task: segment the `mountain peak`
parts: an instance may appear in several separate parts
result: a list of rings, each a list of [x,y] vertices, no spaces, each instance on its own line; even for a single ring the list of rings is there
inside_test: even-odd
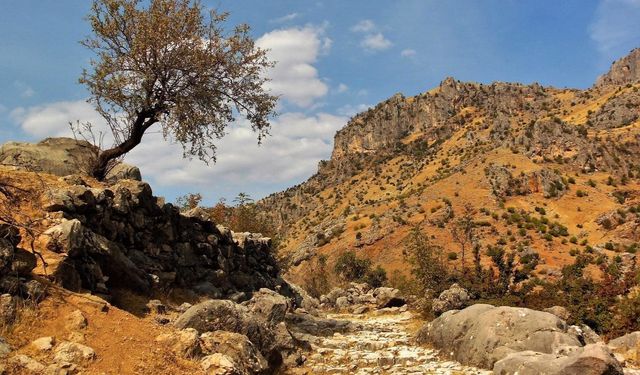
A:
[[[597,79],[595,86],[598,87],[613,85],[622,85],[636,82],[640,80],[640,48],[635,48],[626,56],[614,62],[608,72]]]

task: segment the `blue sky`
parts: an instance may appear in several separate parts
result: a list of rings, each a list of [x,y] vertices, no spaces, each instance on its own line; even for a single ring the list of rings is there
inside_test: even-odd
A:
[[[230,24],[249,23],[259,45],[270,50],[271,56],[280,63],[269,74],[272,79],[270,88],[282,97],[279,108],[281,116],[272,123],[272,135],[261,147],[242,120],[229,128],[229,134],[219,142],[218,164],[208,166],[196,160],[182,160],[179,146],[163,142],[158,134],[150,134],[141,146],[127,157],[127,161],[138,165],[156,193],[170,199],[188,192],[202,192],[209,204],[222,197],[230,199],[240,190],[258,198],[301,182],[315,172],[318,161],[330,157],[334,134],[353,114],[398,92],[412,95],[431,89],[448,75],[467,81],[511,81],[568,87],[586,88],[617,59],[640,45],[640,0],[497,1],[359,0],[355,1],[204,0],[205,6],[231,12]],[[89,1],[67,0],[50,1],[23,0],[0,2],[0,100],[0,143],[10,140],[35,141],[45,137],[68,134],[67,123],[74,120],[90,121],[100,126],[101,120],[84,101],[88,93],[76,81],[91,56],[78,42],[90,32],[84,18],[89,8]]]

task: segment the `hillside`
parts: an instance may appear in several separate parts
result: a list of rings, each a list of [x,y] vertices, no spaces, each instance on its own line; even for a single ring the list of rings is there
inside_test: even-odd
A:
[[[284,239],[281,250],[292,265],[289,273],[298,281],[315,254],[326,254],[330,261],[347,250],[353,250],[386,269],[388,274],[407,273],[402,243],[409,230],[417,225],[448,253],[461,251],[461,246],[452,239],[450,221],[465,210],[473,216],[477,240],[482,247],[495,244],[503,245],[521,255],[537,252],[542,260],[536,271],[539,275],[554,276],[581,251],[618,257],[627,266],[635,262],[640,216],[640,143],[640,49],[636,49],[619,61],[589,89],[581,90],[497,82],[488,85],[447,78],[437,87],[411,98],[398,94],[353,118],[336,134],[331,160],[320,162],[318,172],[304,183],[263,199],[259,204],[273,216]],[[460,267],[460,256],[450,255],[451,267]],[[470,265],[471,254],[467,253],[466,263]]]

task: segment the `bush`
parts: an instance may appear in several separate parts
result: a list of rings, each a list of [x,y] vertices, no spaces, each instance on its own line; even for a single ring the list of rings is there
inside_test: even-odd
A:
[[[458,259],[458,254],[455,252],[449,252],[447,255],[448,260],[453,261]]]
[[[361,259],[357,257],[354,251],[346,251],[338,257],[334,269],[335,273],[339,276],[348,281],[360,281],[365,277],[371,266],[371,261],[367,259]]]

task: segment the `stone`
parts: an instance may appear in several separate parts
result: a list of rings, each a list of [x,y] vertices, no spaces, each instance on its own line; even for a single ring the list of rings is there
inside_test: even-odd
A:
[[[498,307],[482,304],[476,304],[461,310],[449,310],[436,319],[422,327],[418,334],[417,339],[418,343],[429,343],[461,363],[486,368],[492,368],[494,363],[511,353],[529,350],[548,354],[552,354],[566,346],[574,346],[578,347],[582,345],[575,335],[568,333],[568,328],[565,322],[553,314],[529,309],[502,306]]]
[[[290,303],[285,297],[271,290],[262,287],[258,292],[254,293],[251,299],[243,304],[249,308],[250,312],[263,318],[270,324],[276,324],[283,321],[288,310],[290,310]]]
[[[347,308],[350,304],[348,298],[344,296],[340,297],[338,297],[335,302],[335,307],[338,309],[343,309]]]
[[[494,374],[505,375],[535,375],[539,374],[554,375],[623,375],[623,370],[622,366],[614,357],[604,344],[591,344],[577,350],[568,356],[561,356],[530,351],[512,353],[494,364],[493,368]]]
[[[456,282],[450,286],[450,288],[442,292],[438,297],[432,301],[432,312],[437,316],[438,316],[447,311],[452,310],[458,310],[466,306],[470,299],[468,291],[460,286]]]
[[[80,363],[84,361],[90,361],[96,359],[96,353],[92,348],[82,344],[74,342],[65,341],[59,344],[54,350],[54,361],[60,363]]]
[[[55,340],[54,337],[53,337],[47,336],[49,337],[42,337],[32,341],[30,345],[35,349],[39,351],[49,351],[53,348],[55,344]]]
[[[192,328],[186,328],[176,332],[159,335],[155,340],[160,344],[168,347],[176,354],[184,358],[194,358],[200,355],[200,344],[198,331]]]
[[[220,353],[231,359],[231,360],[239,369],[243,373],[252,374],[265,372],[269,367],[268,362],[250,340],[244,335],[236,333],[223,331],[205,332],[200,337],[202,352],[206,355],[211,355],[216,353]]]
[[[245,373],[241,372],[241,369],[234,362],[230,357],[220,353],[216,353],[203,358],[200,363],[202,368],[207,375],[244,375]]]
[[[640,365],[640,331],[636,331],[638,332],[633,332],[615,339],[610,340],[608,344],[608,348],[617,355],[618,355],[622,358],[620,359],[633,364]]]
[[[25,277],[31,275],[31,271],[36,267],[36,256],[32,253],[26,250],[20,248],[16,248],[14,253],[14,257],[11,264],[11,271],[19,276]]]
[[[65,326],[68,330],[73,331],[77,331],[82,330],[86,328],[88,324],[88,322],[82,311],[76,310],[66,316],[65,321]]]
[[[154,299],[147,302],[145,306],[146,310],[152,313],[157,314],[166,314],[167,310],[166,306],[159,300]]]
[[[36,303],[41,301],[46,295],[46,290],[43,284],[36,280],[30,280],[24,284],[24,288],[26,292],[30,299]]]
[[[24,369],[33,373],[40,373],[46,368],[43,364],[36,360],[26,355],[17,355],[13,357],[9,358],[8,362],[13,365],[19,368]]]
[[[561,319],[566,321],[570,318],[570,314],[568,310],[565,307],[561,306],[555,306],[548,308],[541,310],[555,315]]]
[[[401,293],[398,289],[386,287],[378,287],[373,292],[373,296],[376,300],[377,308],[381,309],[382,308],[399,307],[406,304],[405,298],[401,296]]]
[[[141,173],[139,168],[125,163],[118,163],[112,168],[108,171],[106,175],[104,180],[109,183],[114,183],[125,179],[129,180],[142,181]]]
[[[58,363],[52,364],[47,367],[44,372],[45,375],[73,375],[78,373],[78,366],[72,363],[68,363],[64,362],[65,363]]]

